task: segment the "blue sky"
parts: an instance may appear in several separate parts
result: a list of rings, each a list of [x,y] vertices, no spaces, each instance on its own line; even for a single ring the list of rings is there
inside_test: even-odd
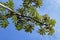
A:
[[[29,33],[24,32],[24,30],[18,31],[15,29],[14,25],[11,20],[12,19],[8,19],[10,24],[9,25],[6,29],[0,28],[0,40],[60,40],[60,0],[43,0],[43,6],[42,4],[41,8],[37,9],[40,14],[42,15],[46,13],[52,18],[56,20],[55,32],[53,36],[49,36],[47,35],[43,36],[39,35],[36,31],[33,31],[31,34]],[[18,8],[19,5],[16,5],[21,3],[21,1],[19,0],[14,0],[16,6],[14,7],[17,8]],[[1,2],[5,1],[4,2],[7,0],[0,0],[0,2],[3,1]]]

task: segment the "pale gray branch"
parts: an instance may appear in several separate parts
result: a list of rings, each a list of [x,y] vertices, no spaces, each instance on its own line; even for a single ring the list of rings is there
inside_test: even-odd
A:
[[[22,15],[19,13],[13,11],[15,10],[13,10],[7,6],[6,6],[1,3],[0,2],[0,6],[7,9],[12,12],[15,13],[20,14],[18,15]]]
[[[7,6],[6,6],[1,3],[0,2],[0,6],[2,6],[2,7],[7,9],[15,14],[16,14],[21,16],[21,14],[17,12],[16,12]],[[31,17],[22,15],[22,17],[24,17],[32,19],[37,22],[41,24],[42,24],[42,23],[36,19]],[[47,25],[45,24],[43,24],[43,25]]]

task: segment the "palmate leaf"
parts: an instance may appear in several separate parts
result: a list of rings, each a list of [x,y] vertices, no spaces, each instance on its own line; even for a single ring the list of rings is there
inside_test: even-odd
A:
[[[23,0],[23,6],[27,8],[30,6],[37,7],[35,8],[40,7],[42,6],[42,0]],[[33,5],[33,3],[34,3],[34,4]]]
[[[14,5],[13,0],[8,0],[6,3],[9,8],[14,9]]]
[[[6,15],[1,15],[0,20],[0,25],[2,28],[6,28],[7,27],[9,23],[6,17],[4,16]]]
[[[36,9],[33,7],[31,7],[27,10],[29,11],[29,15],[33,17],[35,17],[37,13]]]
[[[31,0],[24,0],[23,2],[23,6],[28,8],[30,1]]]
[[[25,8],[23,6],[22,8],[18,8],[18,10],[16,11],[20,12],[21,15],[27,15],[27,12]]]
[[[6,28],[7,27],[9,23],[8,24],[8,20],[3,20],[3,21],[0,25],[2,28]]]
[[[12,18],[13,22],[14,22],[18,20],[17,16],[15,15],[14,14]]]
[[[16,28],[18,31],[22,29],[23,29],[23,25],[16,25],[15,23]]]
[[[30,7],[29,10],[30,14],[29,12],[29,15],[38,20],[40,20],[42,17],[37,11],[35,7]]]
[[[37,13],[35,17],[34,18],[40,21],[42,17],[41,15]]]
[[[43,28],[42,28],[38,30],[38,33],[42,35],[45,35],[46,34],[46,30]]]
[[[23,25],[18,24],[17,20],[18,20],[17,16],[15,14],[12,18],[13,22],[14,23],[16,28],[18,31],[22,29],[23,27]]]
[[[56,22],[53,18],[52,20],[51,18],[50,23],[52,26],[55,26]]]
[[[49,14],[45,14],[42,16],[44,21],[45,22],[49,23],[50,19],[51,18],[47,15]]]
[[[31,34],[34,29],[34,26],[33,26],[29,24],[24,27],[25,31],[26,32],[30,32]]]
[[[43,2],[41,1],[43,0],[34,0],[35,6],[37,7],[41,7]]]
[[[2,8],[0,5],[0,11],[5,11],[5,8]]]
[[[53,35],[54,31],[55,32],[53,28],[51,28],[48,33],[48,35]]]

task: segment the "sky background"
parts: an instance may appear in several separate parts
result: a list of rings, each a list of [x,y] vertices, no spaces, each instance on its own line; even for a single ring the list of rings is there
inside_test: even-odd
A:
[[[31,33],[26,33],[24,30],[18,31],[15,29],[14,25],[11,20],[12,19],[8,19],[10,24],[9,25],[6,29],[0,28],[0,40],[60,40],[60,0],[43,0],[43,6],[42,4],[41,8],[37,9],[40,14],[43,15],[47,13],[50,17],[56,20],[55,32],[53,36],[44,35],[44,36],[39,35],[36,30],[34,31],[30,34]],[[21,4],[21,1],[19,0],[14,0],[15,5],[15,9],[16,9],[20,6],[18,5]],[[0,0],[0,2],[5,2],[7,0]]]

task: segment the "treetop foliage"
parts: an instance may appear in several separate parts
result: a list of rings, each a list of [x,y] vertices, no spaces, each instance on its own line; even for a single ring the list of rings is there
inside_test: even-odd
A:
[[[15,12],[14,9],[14,4],[13,0],[9,0],[6,2],[0,2],[0,25],[2,28],[6,28],[8,26],[9,22],[8,23],[8,18],[12,18],[13,24],[14,22],[15,27],[18,31],[22,29],[26,30],[24,31],[26,32],[30,32],[31,34],[34,29],[35,31],[34,26],[36,26],[34,25],[39,26],[38,33],[42,35],[45,35],[47,32],[48,35],[52,35],[54,32],[54,28],[52,27],[54,27],[56,22],[55,19],[51,19],[47,14],[41,15],[38,13],[37,8],[40,8],[41,7],[43,3],[42,0],[22,0],[23,2],[21,6],[23,7],[19,7]]]

